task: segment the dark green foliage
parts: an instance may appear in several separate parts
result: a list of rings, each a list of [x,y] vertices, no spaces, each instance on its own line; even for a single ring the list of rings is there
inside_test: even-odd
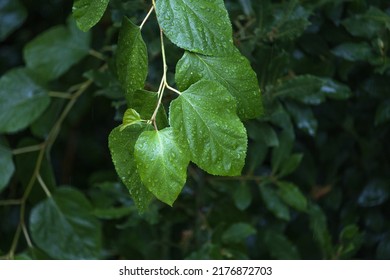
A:
[[[5,1],[0,8],[0,240],[0,257],[22,259],[341,259],[390,259],[390,151],[388,143],[390,136],[390,8],[387,0],[340,1],[318,0],[308,1],[234,0],[194,1],[186,9],[197,9],[204,4],[216,8],[205,17],[227,19],[222,3],[226,5],[231,23],[220,26],[220,38],[210,29],[204,30],[203,37],[177,37],[177,30],[194,31],[186,22],[171,23],[168,1],[181,5],[182,0],[158,1],[159,15],[150,17],[142,29],[138,28],[151,6],[152,1],[134,0],[111,0],[106,8],[107,1],[77,1],[76,23],[71,19],[72,1],[18,1]],[[165,45],[168,83],[184,92],[179,98],[169,91],[163,98],[163,106],[156,113],[159,132],[143,121],[151,118],[158,100],[159,84],[163,73],[158,21],[166,31],[167,38]],[[213,143],[193,131],[207,132],[209,127],[226,127],[226,133],[215,135]],[[262,106],[258,95],[249,100],[240,96],[240,91],[257,93],[256,76],[263,95]],[[128,117],[137,124],[121,129],[120,123],[127,107],[134,109]],[[220,97],[209,102],[204,94],[210,88]],[[191,149],[181,153],[183,139],[187,139]],[[158,183],[172,186],[172,192],[160,190]],[[234,139],[242,144],[236,159]],[[160,147],[157,154],[148,154],[148,147]],[[161,199],[173,208],[154,199],[149,188]],[[141,178],[152,179],[147,189],[141,182]],[[213,174],[238,176],[230,177],[208,175],[201,168]],[[133,44],[138,54],[127,52]],[[201,29],[204,23],[200,21],[193,25]],[[180,172],[176,174],[171,168],[177,165]],[[200,105],[195,109],[189,106],[190,102]],[[149,170],[146,159],[154,161]],[[169,111],[169,101],[177,97]],[[196,162],[185,170],[189,160]],[[227,114],[237,109],[238,116]],[[212,115],[215,121],[201,117]],[[180,121],[171,125],[173,118]],[[247,153],[242,149],[248,143]],[[210,166],[207,156],[214,162]],[[184,130],[185,123],[192,123]]]

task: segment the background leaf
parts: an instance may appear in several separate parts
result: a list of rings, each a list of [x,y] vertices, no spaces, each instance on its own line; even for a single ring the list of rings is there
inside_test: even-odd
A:
[[[297,186],[292,183],[283,181],[278,181],[277,184],[278,188],[278,193],[280,197],[286,204],[299,211],[306,211],[307,209],[307,201],[305,197]]]
[[[270,253],[273,258],[283,260],[287,260],[300,259],[300,256],[296,246],[283,235],[277,232],[270,230],[269,230],[265,232],[264,240],[265,238],[265,243]]]
[[[0,192],[6,187],[15,170],[15,167],[13,162],[13,158],[12,152],[4,142],[2,138],[0,138]]]
[[[39,79],[29,71],[23,68],[18,68],[12,70],[1,77],[0,82],[0,132],[5,132],[12,133],[25,128],[37,119],[49,105],[50,101],[47,91],[43,88]]]
[[[2,3],[0,5],[0,41],[4,40],[4,39],[22,24],[25,20],[27,16],[27,12],[23,5],[21,4],[19,0],[2,0]]]
[[[39,35],[27,44],[24,48],[24,57],[27,67],[47,80],[52,80],[59,77],[67,71],[75,64],[88,54],[89,50],[90,37],[88,33],[83,33],[77,28],[72,20],[68,20],[68,26],[56,26]]]
[[[73,15],[76,20],[78,26],[82,31],[86,32],[91,28],[100,20],[104,13],[110,0],[75,0],[73,6],[73,10],[72,8]]]
[[[261,195],[264,203],[265,207],[270,211],[278,218],[282,220],[289,221],[290,219],[290,213],[288,207],[282,202],[274,189],[270,185],[265,183],[261,183],[259,186]]]
[[[82,193],[72,188],[59,188],[48,198],[35,206],[30,215],[30,224],[31,236],[35,244],[41,249],[52,257],[59,259],[95,259],[99,257],[101,245],[101,230],[99,221],[93,215],[93,210],[91,205]]]
[[[244,223],[237,223],[232,225],[223,233],[222,237],[222,241],[228,244],[231,243],[237,243],[245,241],[245,239],[252,235],[256,234],[256,229],[251,226],[250,224]]]

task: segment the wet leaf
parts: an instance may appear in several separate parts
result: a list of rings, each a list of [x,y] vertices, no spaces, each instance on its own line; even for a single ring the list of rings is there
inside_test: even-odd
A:
[[[143,183],[149,191],[155,195],[158,199],[171,206],[179,195],[187,179],[187,167],[190,160],[188,151],[176,138],[173,132],[172,128],[166,128],[160,131],[146,131],[141,134],[136,143],[135,148],[135,159],[137,163],[137,168]]]
[[[263,108],[260,91],[256,75],[252,69],[249,61],[236,50],[231,55],[222,57],[218,56],[207,56],[194,53],[186,52],[177,65],[176,72],[176,82],[180,90],[185,90],[198,81],[203,80],[217,81],[226,88],[229,92],[237,100],[237,113],[240,118],[244,120],[258,117],[263,114]]]
[[[92,27],[100,20],[104,13],[110,0],[74,0],[73,7],[72,11],[73,15],[76,20],[78,26],[82,31],[86,32]]]
[[[165,35],[175,44],[181,48],[194,52],[207,55],[226,54],[231,53],[233,48],[232,29],[227,11],[222,0],[199,0],[195,1],[177,0],[156,0],[156,10],[158,21]]]
[[[135,204],[140,212],[144,212],[152,199],[153,196],[142,183],[139,175],[134,157],[134,147],[139,136],[147,127],[139,125],[141,126],[131,126],[121,131],[119,127],[114,128],[109,135],[109,147],[115,168],[120,178],[130,192]]]
[[[234,176],[240,174],[245,162],[247,142],[246,130],[236,114],[236,105],[234,99],[223,86],[216,82],[208,81],[199,81],[181,94],[178,98],[172,101],[170,109],[170,123],[176,133],[181,139],[181,141],[188,143],[191,156],[191,160],[204,170],[211,174]]]

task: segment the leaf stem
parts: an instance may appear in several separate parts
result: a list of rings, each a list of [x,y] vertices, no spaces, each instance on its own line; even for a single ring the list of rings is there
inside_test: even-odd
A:
[[[69,93],[65,92],[59,92],[51,91],[53,92],[49,92],[49,96],[52,97],[67,99],[71,99],[72,97],[73,96]]]
[[[143,20],[140,26],[141,31],[143,27],[146,22],[153,11],[154,9],[154,4],[153,4],[149,11]]]
[[[104,55],[97,51],[93,49],[90,49],[88,53],[90,53],[88,54],[100,60],[105,61],[106,59]]]
[[[11,199],[9,200],[4,200],[0,201],[0,206],[16,205],[18,205],[22,204],[22,201],[18,199]]]
[[[18,155],[20,154],[33,152],[38,151],[44,146],[44,143],[39,144],[35,145],[19,148],[15,149],[12,151],[13,155]]]
[[[37,179],[45,193],[50,199],[51,195],[51,194],[47,186],[43,180],[40,174],[40,172],[39,174],[38,172]]]

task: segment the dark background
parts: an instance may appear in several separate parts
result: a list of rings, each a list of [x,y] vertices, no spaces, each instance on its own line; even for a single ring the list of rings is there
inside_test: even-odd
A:
[[[95,84],[78,99],[62,126],[59,136],[43,163],[41,171],[50,190],[70,186],[82,192],[91,205],[92,214],[98,223],[99,236],[94,239],[79,232],[81,241],[91,242],[94,253],[84,254],[82,258],[122,259],[390,259],[390,205],[388,199],[390,188],[390,72],[389,55],[390,33],[390,6],[387,0],[328,1],[324,0],[299,1],[233,0],[225,2],[233,25],[235,44],[250,61],[259,78],[266,114],[262,117],[245,123],[249,136],[247,163],[242,176],[233,178],[217,177],[206,174],[194,165],[190,165],[186,186],[172,208],[155,201],[144,215],[139,215],[124,186],[120,183],[112,164],[107,142],[108,134],[120,122],[124,107],[122,93],[111,68],[103,75],[93,77]],[[0,49],[0,75],[23,64],[24,45],[52,26],[64,24],[71,13],[72,1],[26,1],[20,1],[19,14],[11,19],[16,27],[7,34],[1,34]],[[0,255],[34,259],[79,258],[78,245],[62,240],[59,230],[46,222],[48,235],[58,236],[58,242],[64,242],[66,254],[36,243],[33,236],[30,247],[23,233],[12,247],[20,221],[20,205],[0,205]],[[92,30],[92,49],[104,54],[106,60],[111,64],[122,16],[126,15],[139,25],[150,6],[150,1],[132,0],[112,0],[103,18]],[[53,98],[50,110],[24,131],[0,136],[2,142],[7,142],[11,149],[42,142],[67,101]],[[37,153],[14,156],[15,172],[8,184],[0,193],[0,201],[20,198],[35,166]],[[154,15],[141,31],[148,47],[150,68],[147,89],[156,89],[161,75],[161,57],[157,25]],[[50,82],[50,87],[60,91],[85,80],[85,73],[102,65],[94,56],[88,56],[55,81]],[[37,183],[24,205],[26,229],[30,231],[30,214],[46,197]],[[173,81],[175,65],[183,53],[167,42],[169,77]],[[9,12],[6,8],[10,1],[0,0],[0,20],[3,24]],[[284,193],[281,184],[292,186],[298,193]]]

